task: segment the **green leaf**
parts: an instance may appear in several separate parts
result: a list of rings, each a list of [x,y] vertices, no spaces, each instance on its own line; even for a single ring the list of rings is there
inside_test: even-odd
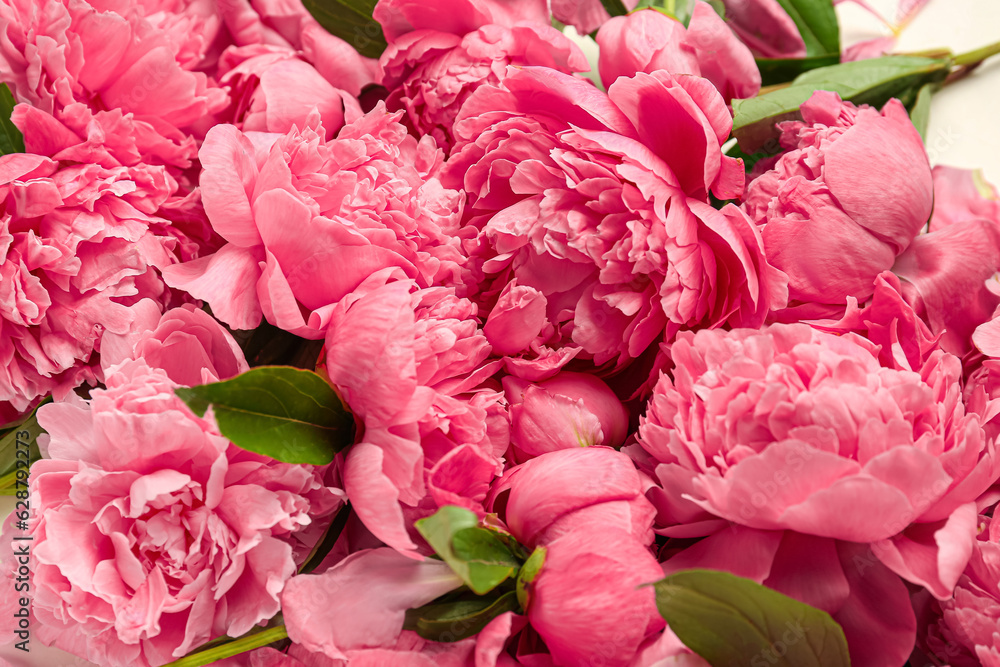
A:
[[[842,629],[828,614],[747,579],[724,572],[705,570],[688,570],[671,575],[654,584],[659,612],[684,644],[715,667],[725,667],[760,663],[775,667],[849,667],[850,661],[847,643]]]
[[[838,64],[840,60],[840,54],[830,54],[803,58],[776,59],[758,58],[756,62],[761,74],[763,86],[771,86],[791,81],[804,72],[819,68]]]
[[[0,84],[0,154],[24,153],[25,149],[23,134],[11,121],[11,115],[14,107],[17,103],[10,89],[7,84]]]
[[[508,591],[498,596],[484,597],[472,596],[445,603],[431,603],[422,607],[407,611],[403,629],[412,630],[425,639],[442,642],[455,642],[473,636],[481,631],[491,620],[508,611],[519,611],[517,597],[515,591]]]
[[[628,9],[621,0],[601,0],[601,3],[610,16],[619,16],[628,14]]]
[[[323,465],[331,462],[335,454],[353,442],[353,420],[330,385],[315,372],[282,366],[270,366],[252,369],[230,380],[187,388],[176,388],[175,393],[198,415],[203,417],[210,404],[221,433],[239,447],[283,462]]]
[[[387,46],[381,26],[371,17],[378,0],[303,0],[304,7],[327,31],[345,40],[364,56],[378,58]]]
[[[777,0],[795,23],[805,44],[807,56],[840,55],[840,43],[839,26],[832,0]]]
[[[843,100],[880,107],[893,97],[898,98],[908,107],[912,105],[920,88],[929,83],[938,83],[946,78],[950,70],[950,60],[907,56],[889,56],[880,58],[847,63],[812,70],[797,77],[791,85],[751,99],[733,101],[734,119],[734,132],[744,153],[753,154],[763,149],[766,153],[776,153],[779,149],[777,139],[781,132],[774,125],[782,121],[801,118],[800,107],[816,90],[826,90],[838,93]]]
[[[531,596],[529,587],[541,570],[546,559],[547,551],[545,547],[539,546],[530,555],[521,568],[516,581],[516,592],[518,601],[522,609],[527,611]]]
[[[938,86],[934,84],[927,84],[920,88],[915,101],[910,111],[910,117],[913,124],[920,134],[921,138],[925,141],[930,117],[931,103],[933,95],[937,91]]]
[[[281,365],[311,370],[315,369],[317,360],[324,343],[324,340],[307,340],[294,335],[264,321],[255,329],[247,331],[232,331],[240,345],[248,362],[251,367]]]
[[[51,397],[47,397],[42,401],[19,423],[7,428],[0,439],[0,494],[6,495],[13,494],[16,489],[18,459],[29,466],[41,458],[37,442],[38,436],[46,432],[37,422],[37,409],[52,401]],[[28,443],[27,450],[18,443]],[[21,470],[25,469],[22,463]]]
[[[743,160],[745,172],[748,174],[753,170],[758,161],[771,156],[764,151],[748,154],[742,151],[738,143],[735,143],[725,154],[730,157],[739,158]]]
[[[721,18],[726,19],[726,13],[725,6],[722,0],[707,0],[708,4],[712,7]]]
[[[453,551],[457,557],[471,564],[491,565],[509,568],[516,570],[522,565],[515,555],[494,531],[476,526],[459,530],[452,536],[452,545]]]
[[[452,569],[474,593],[483,596],[517,573],[520,563],[512,551],[497,537],[490,530],[478,527],[479,520],[474,512],[455,506],[444,506],[433,515],[415,522],[416,528],[434,550]]]

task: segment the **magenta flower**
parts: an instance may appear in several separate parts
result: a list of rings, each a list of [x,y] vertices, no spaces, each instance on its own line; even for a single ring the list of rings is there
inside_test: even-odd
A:
[[[961,366],[957,358],[937,350],[916,372],[882,368],[872,349],[849,336],[837,337],[798,325],[775,325],[763,330],[706,331],[682,334],[672,347],[673,379],[662,376],[639,429],[639,443],[654,460],[650,465],[663,487],[655,496],[663,532],[676,536],[703,536],[719,530],[727,521],[762,530],[784,530],[859,543],[871,543],[880,561],[908,581],[924,586],[941,599],[948,597],[970,551],[978,499],[1000,472],[995,442],[984,435],[981,415],[966,412],[961,399]]]
[[[931,174],[923,143],[901,103],[891,100],[880,113],[869,107],[841,102],[837,94],[818,90],[801,108],[804,121],[782,123],[782,146],[788,149],[771,169],[750,183],[743,208],[760,227],[768,260],[787,274],[790,304],[834,304],[825,308],[831,314],[851,296],[864,303],[872,294],[874,277],[893,266],[896,256],[904,251],[929,219],[934,201]]]
[[[698,1],[695,6],[688,28],[677,20],[653,8],[611,18],[598,30],[597,41],[600,48],[599,72],[605,86],[609,87],[621,76],[630,77],[639,72],[651,73],[657,70],[665,70],[673,74],[694,74],[710,79],[728,104],[734,98],[750,98],[756,95],[761,85],[760,73],[749,49],[739,41],[723,20],[708,4]]]
[[[380,0],[373,15],[383,26],[389,45],[380,60],[382,82],[390,91],[387,103],[391,109],[405,109],[407,123],[420,135],[432,135],[447,152],[454,143],[453,124],[464,101],[481,85],[498,83],[505,77],[508,66],[542,66],[569,73],[589,70],[589,66],[579,47],[550,25],[545,1],[523,0],[514,3],[503,0],[460,0],[454,1]]]
[[[511,72],[499,87],[482,87],[464,104],[456,129],[461,141],[448,162],[445,182],[468,191],[467,226],[479,230],[480,302],[506,310],[512,322],[501,329],[530,335],[497,342],[508,358],[507,370],[532,380],[548,378],[572,357],[622,367],[664,334],[668,340],[682,327],[761,324],[770,307],[784,305],[783,277],[765,262],[757,230],[734,205],[719,211],[706,204],[710,189],[723,199],[740,193],[744,177],[740,162],[724,156],[721,149],[733,122],[721,96],[707,80],[660,71],[617,81],[606,96],[586,81],[541,68],[525,68]],[[516,318],[532,323],[521,330]],[[544,321],[537,315],[544,303]]]
[[[95,390],[89,403],[77,398],[41,407],[38,420],[50,435],[43,447],[49,457],[33,465],[31,480],[33,555],[33,630],[41,641],[110,667],[153,666],[170,662],[219,635],[239,636],[280,611],[280,591],[321,535],[321,522],[342,502],[343,492],[325,485],[326,468],[286,464],[238,449],[220,435],[210,420],[196,418],[174,394],[175,385],[161,369],[151,369],[142,361],[123,361],[106,378],[107,389]]]

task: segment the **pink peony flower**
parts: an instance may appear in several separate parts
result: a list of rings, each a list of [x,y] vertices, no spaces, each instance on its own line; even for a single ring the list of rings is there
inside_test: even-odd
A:
[[[584,446],[601,445],[620,448],[628,434],[629,414],[614,393],[603,381],[592,375],[564,371],[549,379],[539,383],[532,383],[513,376],[503,377],[503,384],[509,406],[512,426],[511,442],[523,459],[539,455],[545,452]]]
[[[208,302],[217,318],[236,329],[256,328],[263,316],[274,325],[306,338],[322,338],[330,309],[370,275],[384,268],[397,268],[401,274],[418,280],[421,285],[464,285],[464,262],[459,224],[462,209],[460,193],[443,188],[435,176],[443,157],[430,139],[417,142],[381,105],[366,115],[351,119],[335,140],[326,141],[324,128],[313,120],[308,127],[283,134],[244,133],[226,124],[211,129],[199,154],[203,165],[201,188],[206,211],[215,229],[229,242],[216,253],[165,271],[166,282]]]
[[[390,91],[387,103],[391,109],[405,109],[407,123],[420,135],[432,135],[447,152],[454,143],[453,124],[464,101],[481,85],[500,83],[509,66],[540,65],[568,73],[587,71],[589,67],[581,49],[550,25],[545,1],[523,0],[513,3],[502,0],[462,0],[454,1],[380,0],[373,15],[382,25],[390,45],[380,59],[382,82]]]
[[[149,299],[143,299],[132,308],[135,316],[127,334],[105,333],[101,342],[101,367],[106,374],[112,367],[128,359],[141,359],[150,367],[164,370],[172,382],[186,386],[216,382],[236,376],[250,369],[242,351],[232,336],[209,314],[189,304],[161,313],[156,303]]]
[[[705,331],[681,334],[672,347],[673,379],[662,376],[639,427],[639,444],[653,459],[647,465],[663,487],[651,495],[659,511],[658,525],[664,534],[687,537],[711,534],[725,525],[723,520],[762,530],[783,530],[871,545],[880,561],[908,581],[927,587],[940,600],[948,597],[970,553],[978,499],[1000,473],[995,441],[984,434],[981,415],[966,412],[961,399],[961,365],[958,359],[939,350],[916,372],[881,367],[870,344],[852,336],[837,337],[797,324],[775,325],[763,330]]]
[[[475,305],[444,288],[417,289],[412,281],[384,282],[385,276],[376,275],[332,309],[325,347],[325,369],[332,384],[338,388],[357,419],[365,425],[358,442],[346,454],[344,473],[345,489],[360,520],[383,542],[410,556],[419,557],[413,523],[444,505],[458,505],[483,515],[482,504],[492,479],[503,469],[503,456],[509,445],[509,424],[502,393],[479,386],[497,370],[497,363],[487,361],[490,349],[477,324]]]
[[[934,185],[934,210],[929,226],[930,231],[938,231],[952,224],[976,219],[991,220],[1000,225],[1000,194],[994,186],[985,180],[980,172],[938,165],[932,170]]]
[[[0,45],[0,80],[10,85],[17,99],[31,104],[73,128],[88,124],[80,119],[92,115],[98,124],[107,128],[120,114],[132,114],[126,122],[135,132],[135,145],[140,153],[164,156],[164,144],[175,144],[185,158],[193,157],[195,126],[207,116],[223,109],[228,103],[227,93],[198,69],[221,24],[209,3],[179,0],[146,4],[116,1],[96,4],[61,0],[40,5],[32,0],[13,0],[0,6],[0,22],[4,24],[5,37]],[[176,154],[171,164],[183,167]],[[112,146],[124,140],[111,139]],[[89,108],[81,111],[77,103]]]
[[[639,586],[662,579],[662,570],[647,546],[652,542],[653,508],[643,495],[643,481],[628,457],[609,448],[593,447],[550,451],[508,470],[491,491],[490,505],[498,510],[513,535],[529,549],[543,545],[547,551],[543,568],[530,585],[526,613],[531,626],[543,638],[555,665],[584,665],[599,659],[603,665],[624,667],[630,664],[645,641],[661,631],[665,625],[656,608],[654,589]]]
[[[600,48],[599,72],[605,86],[609,87],[621,76],[630,77],[639,72],[651,73],[657,70],[665,70],[673,74],[693,74],[708,78],[722,95],[727,104],[734,98],[750,98],[756,95],[761,85],[761,76],[753,56],[745,45],[740,42],[715,11],[706,3],[697,1],[688,28],[677,20],[654,8],[634,12],[626,16],[613,17],[600,28],[596,39]]]
[[[216,10],[227,28],[232,46],[223,53],[220,65],[226,69],[223,63],[237,53],[241,59],[255,54],[281,52],[300,57],[314,67],[328,83],[353,95],[357,95],[366,86],[376,81],[377,61],[360,55],[355,47],[325,30],[305,8],[300,0],[216,0]],[[366,39],[362,34],[355,41]],[[239,93],[233,97],[239,99]]]
[[[13,111],[12,120],[24,136],[26,152],[50,157],[55,160],[99,165],[111,169],[122,166],[137,167],[144,165],[167,165],[174,177],[184,180],[183,169],[187,169],[196,155],[195,140],[178,132],[169,132],[116,109],[96,112],[82,103],[74,103],[65,107],[58,118],[27,104],[18,104]]]
[[[734,205],[718,211],[706,203],[710,189],[722,198],[736,196],[744,182],[741,162],[723,156],[720,146],[730,132],[732,120],[722,98],[707,80],[660,71],[617,81],[606,96],[586,81],[543,68],[525,68],[510,72],[500,87],[482,86],[464,105],[456,127],[461,142],[448,162],[445,182],[468,191],[467,226],[480,230],[477,261],[482,267],[479,302],[509,312],[503,330],[539,334],[524,347],[528,335],[501,345],[505,355],[518,359],[507,370],[530,380],[546,379],[573,357],[620,367],[641,354],[662,334],[668,339],[681,327],[760,324],[771,306],[784,306],[782,277],[765,262],[756,229]],[[540,303],[545,305],[545,319],[539,323]]]
[[[615,517],[617,526],[629,531],[633,539],[647,546],[654,538],[651,525],[655,510],[644,495],[647,483],[627,456],[610,448],[596,447],[565,449],[545,453],[524,463],[508,469],[491,487],[485,508],[499,513],[514,536],[529,549],[545,543],[549,533],[559,533],[553,526],[573,525],[569,518],[586,508],[597,507],[608,517]]]
[[[913,650],[917,626],[906,585],[880,561],[873,550],[866,545],[806,535],[790,531],[765,531],[732,525],[673,555],[662,564],[666,574],[693,568],[702,568],[726,571],[755,581],[830,614],[842,628],[848,643],[852,665],[856,667],[881,667],[904,664]],[[759,655],[759,662],[765,662],[779,656],[776,649],[771,655]],[[801,638],[808,628],[787,628]]]
[[[989,320],[1000,302],[1000,296],[995,275],[1000,269],[1000,222],[976,219],[955,223],[916,237],[908,250],[898,257],[892,269],[902,280],[902,291],[907,300],[927,323],[934,334],[941,336],[941,345],[947,351],[961,356],[972,350],[971,338],[976,328]]]
[[[855,333],[867,339],[879,347],[877,355],[881,365],[887,368],[919,371],[940,347],[938,343],[940,336],[934,336],[928,327],[902,295],[903,289],[899,278],[890,271],[885,271],[876,278],[872,298],[861,308],[855,299],[849,296],[846,311],[840,320],[802,320],[817,329],[836,334]],[[794,316],[794,309],[787,309],[782,315]]]
[[[351,94],[334,86],[323,77],[317,69],[297,56],[296,52],[286,49],[250,47],[243,49],[229,49],[223,56],[219,69],[221,83],[231,87],[238,101],[219,119],[220,123],[232,123],[245,132],[251,131],[284,134],[311,124],[310,117],[317,114],[325,132],[323,139],[332,139],[343,127],[347,117],[360,117],[361,111],[357,101]]]
[[[934,203],[931,174],[923,143],[901,103],[891,100],[881,112],[841,101],[835,93],[818,91],[802,107],[803,122],[782,123],[782,145],[788,150],[770,170],[750,183],[743,208],[760,227],[768,260],[788,275],[789,300],[795,302],[843,305],[850,295],[863,302],[872,294],[874,277],[893,266],[896,256],[904,251],[928,220]]]
[[[415,667],[507,667],[520,664],[504,652],[508,639],[525,625],[523,617],[507,612],[494,619],[474,637],[452,642],[425,641],[415,633],[403,630],[405,610],[423,605],[463,584],[441,560],[414,561],[387,547],[357,552],[320,575],[299,575],[290,580],[282,594],[283,614],[293,644],[288,651],[289,667],[304,665],[315,667],[376,667],[383,665],[406,665]]]
[[[601,25],[611,18],[601,0],[552,0],[551,5],[552,14],[555,19],[567,25],[573,26],[580,35],[587,35],[599,29]],[[623,0],[625,8],[631,11],[638,5],[638,0]]]
[[[545,541],[546,559],[542,569],[531,585],[531,596],[526,612],[529,622],[544,640],[556,665],[588,665],[596,661],[609,667],[625,667],[631,664],[644,640],[663,630],[665,624],[656,607],[654,588],[644,585],[657,581],[663,577],[662,569],[645,544],[635,540],[628,532],[603,518],[591,519],[585,509],[554,539]],[[682,647],[677,647],[675,654],[690,653]]]
[[[927,610],[918,637],[918,645],[926,654],[955,667],[997,667],[1000,663],[1000,636],[997,632],[997,626],[1000,621],[1000,523],[984,515],[980,520],[971,558],[955,589],[953,597],[943,601],[927,601]]]
[[[152,299],[161,310],[172,298],[157,272],[178,261],[183,233],[162,217],[178,186],[164,168],[145,165],[107,168],[94,164],[62,164],[38,154],[12,154],[0,158],[0,195],[4,202],[0,225],[0,314],[2,318],[0,400],[22,412],[38,397],[54,392],[58,399],[83,382],[93,383],[102,376],[96,355],[103,332],[125,334],[134,318],[130,306],[144,298]]]
[[[218,433],[211,421],[196,418],[174,394],[175,385],[161,369],[151,369],[142,361],[123,361],[106,379],[107,389],[95,390],[89,403],[75,397],[39,409],[39,422],[48,433],[47,458],[34,464],[31,477],[32,535],[33,632],[41,641],[109,667],[162,665],[219,635],[239,636],[280,611],[280,591],[321,535],[321,522],[341,504],[342,492],[325,484],[327,468],[286,464],[236,448]]]
[[[934,171],[935,206],[928,233],[919,235],[908,250],[898,257],[893,270],[902,280],[902,293],[940,338],[943,348],[957,355],[964,355],[972,350],[971,338],[975,329],[989,320],[1000,303],[1000,284],[995,279],[1000,267],[1000,206],[995,189],[972,172],[938,166]]]
[[[967,410],[981,415],[987,435],[992,438],[1000,437],[1000,372],[1000,309],[990,320],[977,327],[972,336],[972,343],[976,349],[964,358],[964,369],[967,377],[964,392],[964,397]],[[994,493],[995,498],[1000,500],[1000,494]]]
[[[749,47],[755,56],[765,58],[803,58],[807,55],[805,45],[793,20],[784,10],[777,0],[722,0],[727,22],[740,39]]]

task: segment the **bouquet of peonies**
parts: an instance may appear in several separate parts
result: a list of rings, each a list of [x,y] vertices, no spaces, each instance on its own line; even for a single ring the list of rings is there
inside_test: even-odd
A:
[[[0,547],[0,636],[20,665],[43,644],[103,667],[331,667],[1000,666],[1000,433],[1000,195],[974,172],[930,164],[924,143],[931,96],[1000,51],[1000,44],[961,54],[892,55],[893,37],[842,48],[833,0],[0,0],[0,448],[0,492],[14,497]],[[903,0],[894,34],[927,3]]]

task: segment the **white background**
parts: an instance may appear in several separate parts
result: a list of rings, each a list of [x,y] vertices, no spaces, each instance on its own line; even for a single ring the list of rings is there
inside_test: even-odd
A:
[[[927,143],[932,163],[982,169],[990,182],[1000,185],[1000,57],[994,57],[968,78],[944,89],[933,100]],[[903,31],[895,52],[904,52],[946,47],[959,54],[1000,40],[1000,0],[932,0],[919,16]],[[14,667],[88,667],[90,663],[31,641],[31,654],[25,654],[8,645],[0,646],[0,658],[5,658]],[[889,29],[870,14],[850,1],[838,6],[842,29],[842,41],[846,46],[865,39],[891,34]],[[869,4],[882,12],[883,16],[893,21],[898,0],[869,0]],[[0,512],[5,515],[14,508],[14,499],[0,496]],[[13,619],[0,619],[0,624],[10,624]],[[0,548],[8,548],[6,542],[0,542]],[[0,626],[4,637],[8,627]]]

